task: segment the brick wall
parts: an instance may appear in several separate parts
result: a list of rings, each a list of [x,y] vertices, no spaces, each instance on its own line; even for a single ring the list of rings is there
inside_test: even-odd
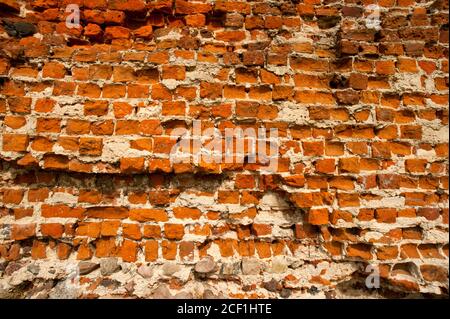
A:
[[[0,297],[151,297],[238,298],[367,297],[448,296],[448,1],[396,0],[185,1],[181,0],[0,0]],[[278,132],[257,147],[276,151],[269,156],[252,156],[248,147],[225,162],[223,152],[214,163],[196,155],[211,141],[224,142],[226,128]],[[368,279],[379,274],[380,289],[367,288]],[[174,151],[184,155],[184,162],[173,162]],[[187,140],[189,148],[180,151],[179,140]],[[76,26],[76,12],[79,7],[80,24]],[[267,166],[272,161],[277,164],[275,171]]]

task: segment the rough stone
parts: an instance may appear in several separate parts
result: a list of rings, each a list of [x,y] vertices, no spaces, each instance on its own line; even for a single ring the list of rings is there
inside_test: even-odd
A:
[[[193,299],[193,296],[191,292],[182,291],[182,292],[177,293],[174,297],[174,299]]]
[[[165,284],[161,284],[163,285],[159,285],[153,292],[152,291],[151,298],[156,299],[172,299],[173,296],[172,295],[170,292],[169,288]]]
[[[23,267],[24,267],[24,264],[20,262],[9,262],[5,269],[5,275],[8,276],[12,275],[13,273],[17,271]]]
[[[174,263],[167,263],[163,265],[163,271],[164,275],[169,276],[173,275],[175,273],[180,270],[180,266]]]
[[[7,22],[5,19],[5,30],[7,31],[8,35],[16,37],[21,38],[33,35],[35,32],[36,34],[36,28],[34,24],[26,22]]]
[[[81,275],[85,275],[90,273],[99,268],[101,266],[97,263],[87,262],[81,262],[78,264],[79,274]]]
[[[139,267],[137,271],[139,275],[140,275],[144,278],[151,278],[153,274],[153,269],[150,267],[146,265],[143,265]]]
[[[239,262],[236,262],[232,263],[222,263],[222,267],[221,272],[223,275],[237,275],[240,273],[241,269],[241,265]]]
[[[109,258],[103,259],[100,261],[100,270],[102,275],[104,276],[108,276],[120,270],[120,266],[117,259],[112,257],[113,258]]]
[[[27,270],[31,273],[36,276],[40,271],[40,266],[36,264],[30,264],[29,266],[28,264]]]
[[[281,286],[279,281],[275,279],[271,279],[270,281],[264,282],[263,287],[267,290],[271,292],[277,292],[281,287]]]
[[[253,258],[243,258],[242,261],[242,273],[245,275],[257,275],[260,273],[261,269],[260,263],[257,259]]]
[[[292,292],[292,290],[290,289],[283,288],[280,292],[280,296],[283,298],[289,298],[291,296]]]
[[[287,268],[288,268],[287,261],[283,258],[275,258],[272,260],[272,264],[271,271],[274,273],[282,273],[286,272]]]

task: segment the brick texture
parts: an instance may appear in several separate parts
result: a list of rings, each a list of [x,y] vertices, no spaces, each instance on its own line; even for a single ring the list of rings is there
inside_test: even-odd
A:
[[[338,298],[356,294],[362,297],[448,296],[448,1],[378,0],[379,16],[371,20],[370,1],[338,0],[266,1],[186,0],[0,0],[0,297],[51,297],[94,298],[106,296],[134,297],[249,298]],[[198,122],[202,131],[213,127],[216,135],[228,128],[277,129],[277,171],[269,171],[265,157],[236,163],[196,161],[174,163],[170,158],[179,128],[191,133]],[[375,266],[380,277],[380,289],[366,288],[367,265]],[[66,22],[68,4],[79,6],[80,24],[72,29]],[[183,151],[191,160],[196,146]],[[272,149],[270,142],[257,147]]]

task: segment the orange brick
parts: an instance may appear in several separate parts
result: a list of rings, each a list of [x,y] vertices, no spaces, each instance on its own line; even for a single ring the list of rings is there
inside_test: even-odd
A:
[[[239,202],[239,192],[235,191],[219,191],[218,194],[218,202],[221,203],[234,204],[238,204]]]
[[[102,236],[116,236],[120,225],[120,221],[108,220],[102,222],[100,228],[100,232]]]
[[[328,209],[311,209],[308,213],[308,217],[307,219],[308,223],[312,224],[313,225],[323,225],[328,224],[329,220],[329,214]]]
[[[129,103],[123,102],[116,102],[113,104],[114,116],[117,118],[122,118],[126,116],[131,114],[133,110],[133,108]]]
[[[196,208],[180,207],[174,207],[173,209],[173,213],[176,218],[181,219],[199,219],[202,214],[200,210]]]
[[[259,237],[262,236],[270,235],[272,233],[272,229],[271,225],[263,224],[252,224],[252,231],[254,235]]]
[[[302,142],[303,154],[306,156],[319,156],[323,155],[324,151],[324,146],[323,142]]]
[[[370,260],[374,258],[373,257],[371,251],[371,246],[366,244],[352,244],[347,247],[347,256],[349,257],[353,257],[366,260]]]
[[[11,230],[11,239],[14,240],[23,240],[32,237],[34,237],[36,233],[36,224],[13,224]]]
[[[46,245],[43,241],[35,240],[34,239],[33,244],[31,251],[31,255],[32,259],[43,259],[47,257],[46,252]]]
[[[125,239],[122,244],[121,248],[120,249],[120,255],[123,261],[128,262],[135,262],[137,258],[137,253],[138,245],[136,242],[129,240]]]
[[[184,226],[181,224],[174,224],[166,223],[164,226],[164,234],[166,238],[171,239],[175,239],[179,240],[183,238],[184,234]]]
[[[321,173],[327,173],[327,174],[336,172],[335,171],[335,160],[333,159],[320,159],[322,160],[317,160],[315,163],[315,168],[316,172]]]
[[[22,200],[24,196],[24,190],[22,189],[5,189],[3,192],[3,200],[2,198],[3,203],[8,204],[19,204]]]
[[[167,79],[184,80],[186,75],[185,67],[183,66],[169,65],[164,65],[162,71],[162,77],[163,79]]]
[[[36,124],[36,131],[38,132],[51,133],[56,133],[60,132],[60,124],[61,120],[60,119],[46,118],[38,118]]]
[[[118,256],[120,251],[120,247],[117,247],[115,243],[115,239],[113,238],[100,238],[96,243],[96,248],[95,255],[100,258],[105,257],[114,257]],[[126,248],[130,248],[130,244],[129,246],[128,244]],[[126,249],[124,253],[127,253]]]
[[[388,208],[383,209],[379,208],[381,209],[376,209],[376,211],[375,216],[378,222],[385,223],[394,223],[396,220],[397,215],[397,211],[396,209]]]
[[[244,40],[246,36],[244,31],[223,31],[222,32],[218,32],[216,35],[216,40],[220,41],[229,42],[238,42]]]
[[[58,259],[63,260],[64,260],[68,259],[72,250],[72,248],[69,244],[63,243],[58,243],[57,246],[57,253]]]
[[[120,168],[122,172],[140,172],[144,171],[145,159],[143,158],[121,158],[120,161]]]
[[[101,138],[85,138],[81,137],[79,141],[79,151],[80,155],[93,156],[100,156],[102,153],[103,144]]]
[[[64,78],[66,71],[64,65],[60,63],[56,62],[48,62],[47,64],[46,62],[42,70],[42,76],[45,78]]]
[[[100,206],[98,207],[89,207],[87,210],[87,216],[91,218],[113,219],[124,219],[128,217],[129,212],[127,208],[123,207],[116,207],[110,206],[106,207],[104,206]]]
[[[64,225],[56,223],[50,223],[46,224],[41,224],[40,228],[43,236],[48,236],[54,238],[60,238],[64,232]]]
[[[139,240],[143,237],[142,236],[139,224],[130,224],[126,223],[128,224],[122,224],[122,232],[124,236],[124,237],[135,240]]]
[[[235,180],[235,187],[241,189],[250,189],[255,187],[256,186],[255,179],[253,175],[245,174],[237,174]]]
[[[184,101],[172,101],[168,102],[163,102],[162,109],[162,115],[166,116],[175,115],[184,116],[186,111],[186,105]]]
[[[29,217],[33,215],[34,210],[32,209],[14,208],[13,210],[14,214],[14,218],[17,220],[21,219],[22,218]]]
[[[168,220],[168,217],[166,212],[162,209],[131,209],[130,212],[129,217],[131,220],[135,220],[141,222],[153,221],[158,222],[164,222]]]
[[[82,222],[84,223],[79,223],[77,228],[76,231],[76,235],[79,236],[85,236],[93,238],[98,238],[101,232],[101,225],[100,223],[92,222]]]

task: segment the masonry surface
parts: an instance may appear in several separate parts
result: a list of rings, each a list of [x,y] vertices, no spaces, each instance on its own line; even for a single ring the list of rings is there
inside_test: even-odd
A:
[[[448,1],[394,0],[201,1],[167,0],[0,0],[0,298],[345,298],[448,297]],[[268,171],[266,159],[231,163],[171,162],[169,156],[176,141],[170,134],[179,127],[192,131],[194,121],[200,121],[202,129],[215,128],[217,136],[227,128],[277,129],[277,172]],[[376,269],[380,277],[379,289],[367,288],[368,269]],[[65,19],[76,11],[65,10],[78,5],[81,24],[71,29]]]

